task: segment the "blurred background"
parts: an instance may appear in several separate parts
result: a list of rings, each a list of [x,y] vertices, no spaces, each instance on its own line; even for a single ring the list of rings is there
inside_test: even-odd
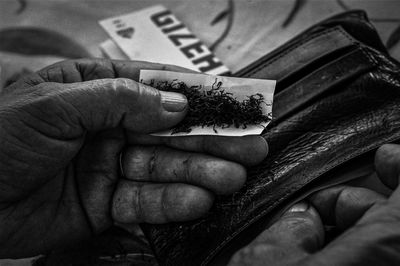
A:
[[[132,12],[157,4],[163,4],[169,9],[202,41],[213,50],[217,57],[233,72],[242,68],[280,45],[311,25],[332,15],[351,9],[362,9],[367,12],[393,57],[400,59],[400,0],[394,0],[200,0],[45,0],[0,0],[0,61],[1,75],[0,88],[22,74],[37,70],[47,65],[67,58],[90,57],[103,57],[99,45],[109,37],[98,24],[99,20]]]

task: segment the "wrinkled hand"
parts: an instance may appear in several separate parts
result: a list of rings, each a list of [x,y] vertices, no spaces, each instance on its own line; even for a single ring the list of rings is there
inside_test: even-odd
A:
[[[400,145],[388,144],[378,149],[375,158],[376,171],[382,182],[392,188],[397,187],[389,198],[368,189],[358,187],[341,186],[329,188],[316,193],[309,200],[310,204],[303,202],[295,205],[287,212],[273,225],[257,237],[251,244],[237,252],[232,258],[229,265],[367,265],[400,265],[400,189],[398,185],[400,174]],[[331,242],[325,244],[323,224],[333,226],[342,233]]]
[[[267,146],[264,138],[253,136],[240,138],[208,137],[186,137],[169,139],[149,136],[148,133],[170,128],[183,119],[187,108],[187,100],[181,94],[162,92],[137,82],[140,69],[164,69],[175,71],[183,69],[142,62],[131,62],[100,60],[78,60],[56,64],[12,84],[0,96],[0,257],[16,258],[42,254],[54,248],[69,245],[103,231],[114,223],[161,223],[193,219],[204,215],[212,205],[214,195],[232,193],[242,186],[246,178],[245,166],[259,163],[266,156]],[[120,158],[124,174],[120,174]]]

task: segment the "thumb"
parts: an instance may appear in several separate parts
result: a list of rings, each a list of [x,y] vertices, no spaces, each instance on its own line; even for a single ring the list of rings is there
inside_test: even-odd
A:
[[[303,258],[309,254],[319,249],[324,244],[324,229],[320,217],[314,208],[306,202],[301,202],[293,206],[274,224],[262,233],[246,247],[242,249],[233,256],[230,265],[285,265],[293,263]]]
[[[400,171],[400,145],[394,144],[385,144],[380,147],[377,151],[375,155],[375,165],[378,176],[382,182],[392,189],[396,188],[398,184],[398,180]]]
[[[319,215],[313,206],[312,206],[307,202],[301,202],[294,205],[287,211],[283,215],[276,223],[271,226],[265,236],[261,235],[260,237],[268,240],[273,239],[279,242],[282,247],[286,247],[290,246],[293,248],[303,252],[313,252],[319,249],[324,244],[324,230],[322,222]]]
[[[36,86],[35,98],[29,107],[38,113],[42,114],[39,120],[46,120],[39,125],[44,125],[51,134],[68,138],[78,137],[86,131],[97,131],[121,126],[125,129],[135,132],[147,133],[169,128],[178,123],[184,117],[187,107],[187,100],[185,96],[178,93],[161,91],[129,79],[103,79],[77,83],[64,84],[56,83],[44,83]],[[51,128],[47,125],[56,125]]]

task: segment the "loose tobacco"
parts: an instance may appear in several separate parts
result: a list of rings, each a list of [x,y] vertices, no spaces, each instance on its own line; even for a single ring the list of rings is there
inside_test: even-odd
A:
[[[177,125],[172,130],[172,134],[183,132],[188,133],[192,131],[191,127],[207,127],[212,126],[215,133],[218,133],[215,127],[226,128],[233,126],[237,128],[242,127],[244,130],[249,125],[257,125],[271,120],[270,116],[262,114],[262,104],[265,104],[263,95],[258,93],[253,95],[247,96],[247,99],[240,101],[233,97],[232,93],[227,92],[221,88],[222,82],[215,82],[209,90],[204,90],[202,85],[188,87],[184,82],[175,80],[171,82],[157,82],[151,81],[149,85],[163,91],[177,92],[183,94],[187,97],[189,108],[186,117]]]

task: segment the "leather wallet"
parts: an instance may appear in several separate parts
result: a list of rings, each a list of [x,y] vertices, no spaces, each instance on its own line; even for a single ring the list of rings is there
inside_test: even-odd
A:
[[[190,222],[161,225],[141,225],[152,246],[160,265],[222,265],[227,262],[233,252],[250,241],[260,232],[266,228],[292,203],[308,195],[316,190],[362,176],[373,171],[373,152],[382,144],[400,140],[400,64],[389,56],[377,33],[363,11],[350,11],[330,18],[308,29],[274,51],[273,51],[234,75],[243,77],[276,79],[278,81],[274,99],[273,120],[263,133],[270,146],[270,153],[266,160],[259,165],[248,170],[248,180],[243,188],[233,195],[218,197],[211,211],[203,218]]]

